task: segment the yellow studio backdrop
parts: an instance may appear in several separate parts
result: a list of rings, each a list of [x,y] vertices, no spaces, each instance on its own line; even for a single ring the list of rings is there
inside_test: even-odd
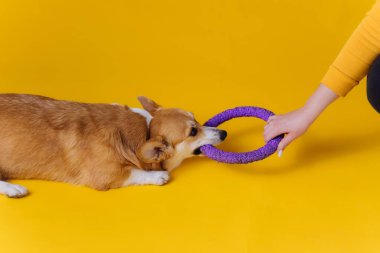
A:
[[[179,107],[193,112],[201,123],[224,109],[242,105],[262,106],[280,114],[299,108],[317,87],[321,78],[350,34],[373,4],[373,0],[238,0],[230,1],[206,0],[178,1],[174,0],[102,1],[55,0],[21,1],[1,0],[0,5],[0,92],[28,93],[86,102],[123,103],[137,108],[137,95],[145,95],[168,107]],[[204,158],[195,158],[187,161],[174,172],[170,183],[162,187],[132,187],[104,192],[59,183],[38,181],[16,181],[31,190],[31,195],[22,199],[9,199],[0,195],[0,252],[8,253],[115,252],[157,252],[162,253],[185,252],[326,253],[380,253],[380,214],[379,117],[366,101],[364,81],[345,98],[338,100],[325,112],[306,134],[286,149],[281,159],[276,156],[248,165],[226,165]],[[263,146],[263,121],[250,118],[233,120],[220,126],[230,133],[221,148],[231,151],[246,151]]]

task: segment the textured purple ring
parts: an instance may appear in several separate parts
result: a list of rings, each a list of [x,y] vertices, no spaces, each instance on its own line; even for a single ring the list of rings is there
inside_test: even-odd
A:
[[[205,145],[200,148],[203,154],[212,159],[220,162],[234,164],[245,164],[264,159],[272,154],[276,151],[278,146],[280,142],[284,136],[280,135],[267,142],[266,145],[256,150],[248,152],[237,153],[233,152],[228,152],[217,149],[214,145]],[[222,123],[231,119],[241,117],[255,117],[267,121],[270,116],[274,115],[274,113],[268,110],[259,107],[247,106],[244,106],[226,110],[216,115],[203,125],[211,127],[216,127]]]

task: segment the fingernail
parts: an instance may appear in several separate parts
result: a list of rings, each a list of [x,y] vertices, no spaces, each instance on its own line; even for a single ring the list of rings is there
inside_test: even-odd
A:
[[[278,153],[278,157],[280,157],[281,159],[283,152],[283,150],[279,150]]]

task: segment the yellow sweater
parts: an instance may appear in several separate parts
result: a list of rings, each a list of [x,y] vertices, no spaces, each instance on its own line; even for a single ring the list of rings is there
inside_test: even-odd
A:
[[[380,53],[380,1],[378,1],[368,13],[348,40],[323,78],[321,82],[337,94],[344,97],[367,73],[372,63]]]

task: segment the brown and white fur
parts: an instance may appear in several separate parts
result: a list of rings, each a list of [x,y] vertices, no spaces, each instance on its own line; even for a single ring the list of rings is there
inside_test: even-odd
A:
[[[180,109],[163,108],[148,98],[142,97],[138,98],[144,109],[138,109],[116,104],[91,104],[57,100],[45,97],[33,95],[9,94],[0,94],[0,193],[10,197],[21,197],[28,194],[27,189],[22,186],[3,181],[10,179],[37,179],[57,181],[86,186],[99,190],[106,190],[131,185],[143,185],[147,184],[164,185],[169,179],[169,171],[177,167],[184,159],[200,153],[199,146],[206,144],[219,144],[226,136],[226,132],[215,128],[201,126],[194,118],[193,114]]]

